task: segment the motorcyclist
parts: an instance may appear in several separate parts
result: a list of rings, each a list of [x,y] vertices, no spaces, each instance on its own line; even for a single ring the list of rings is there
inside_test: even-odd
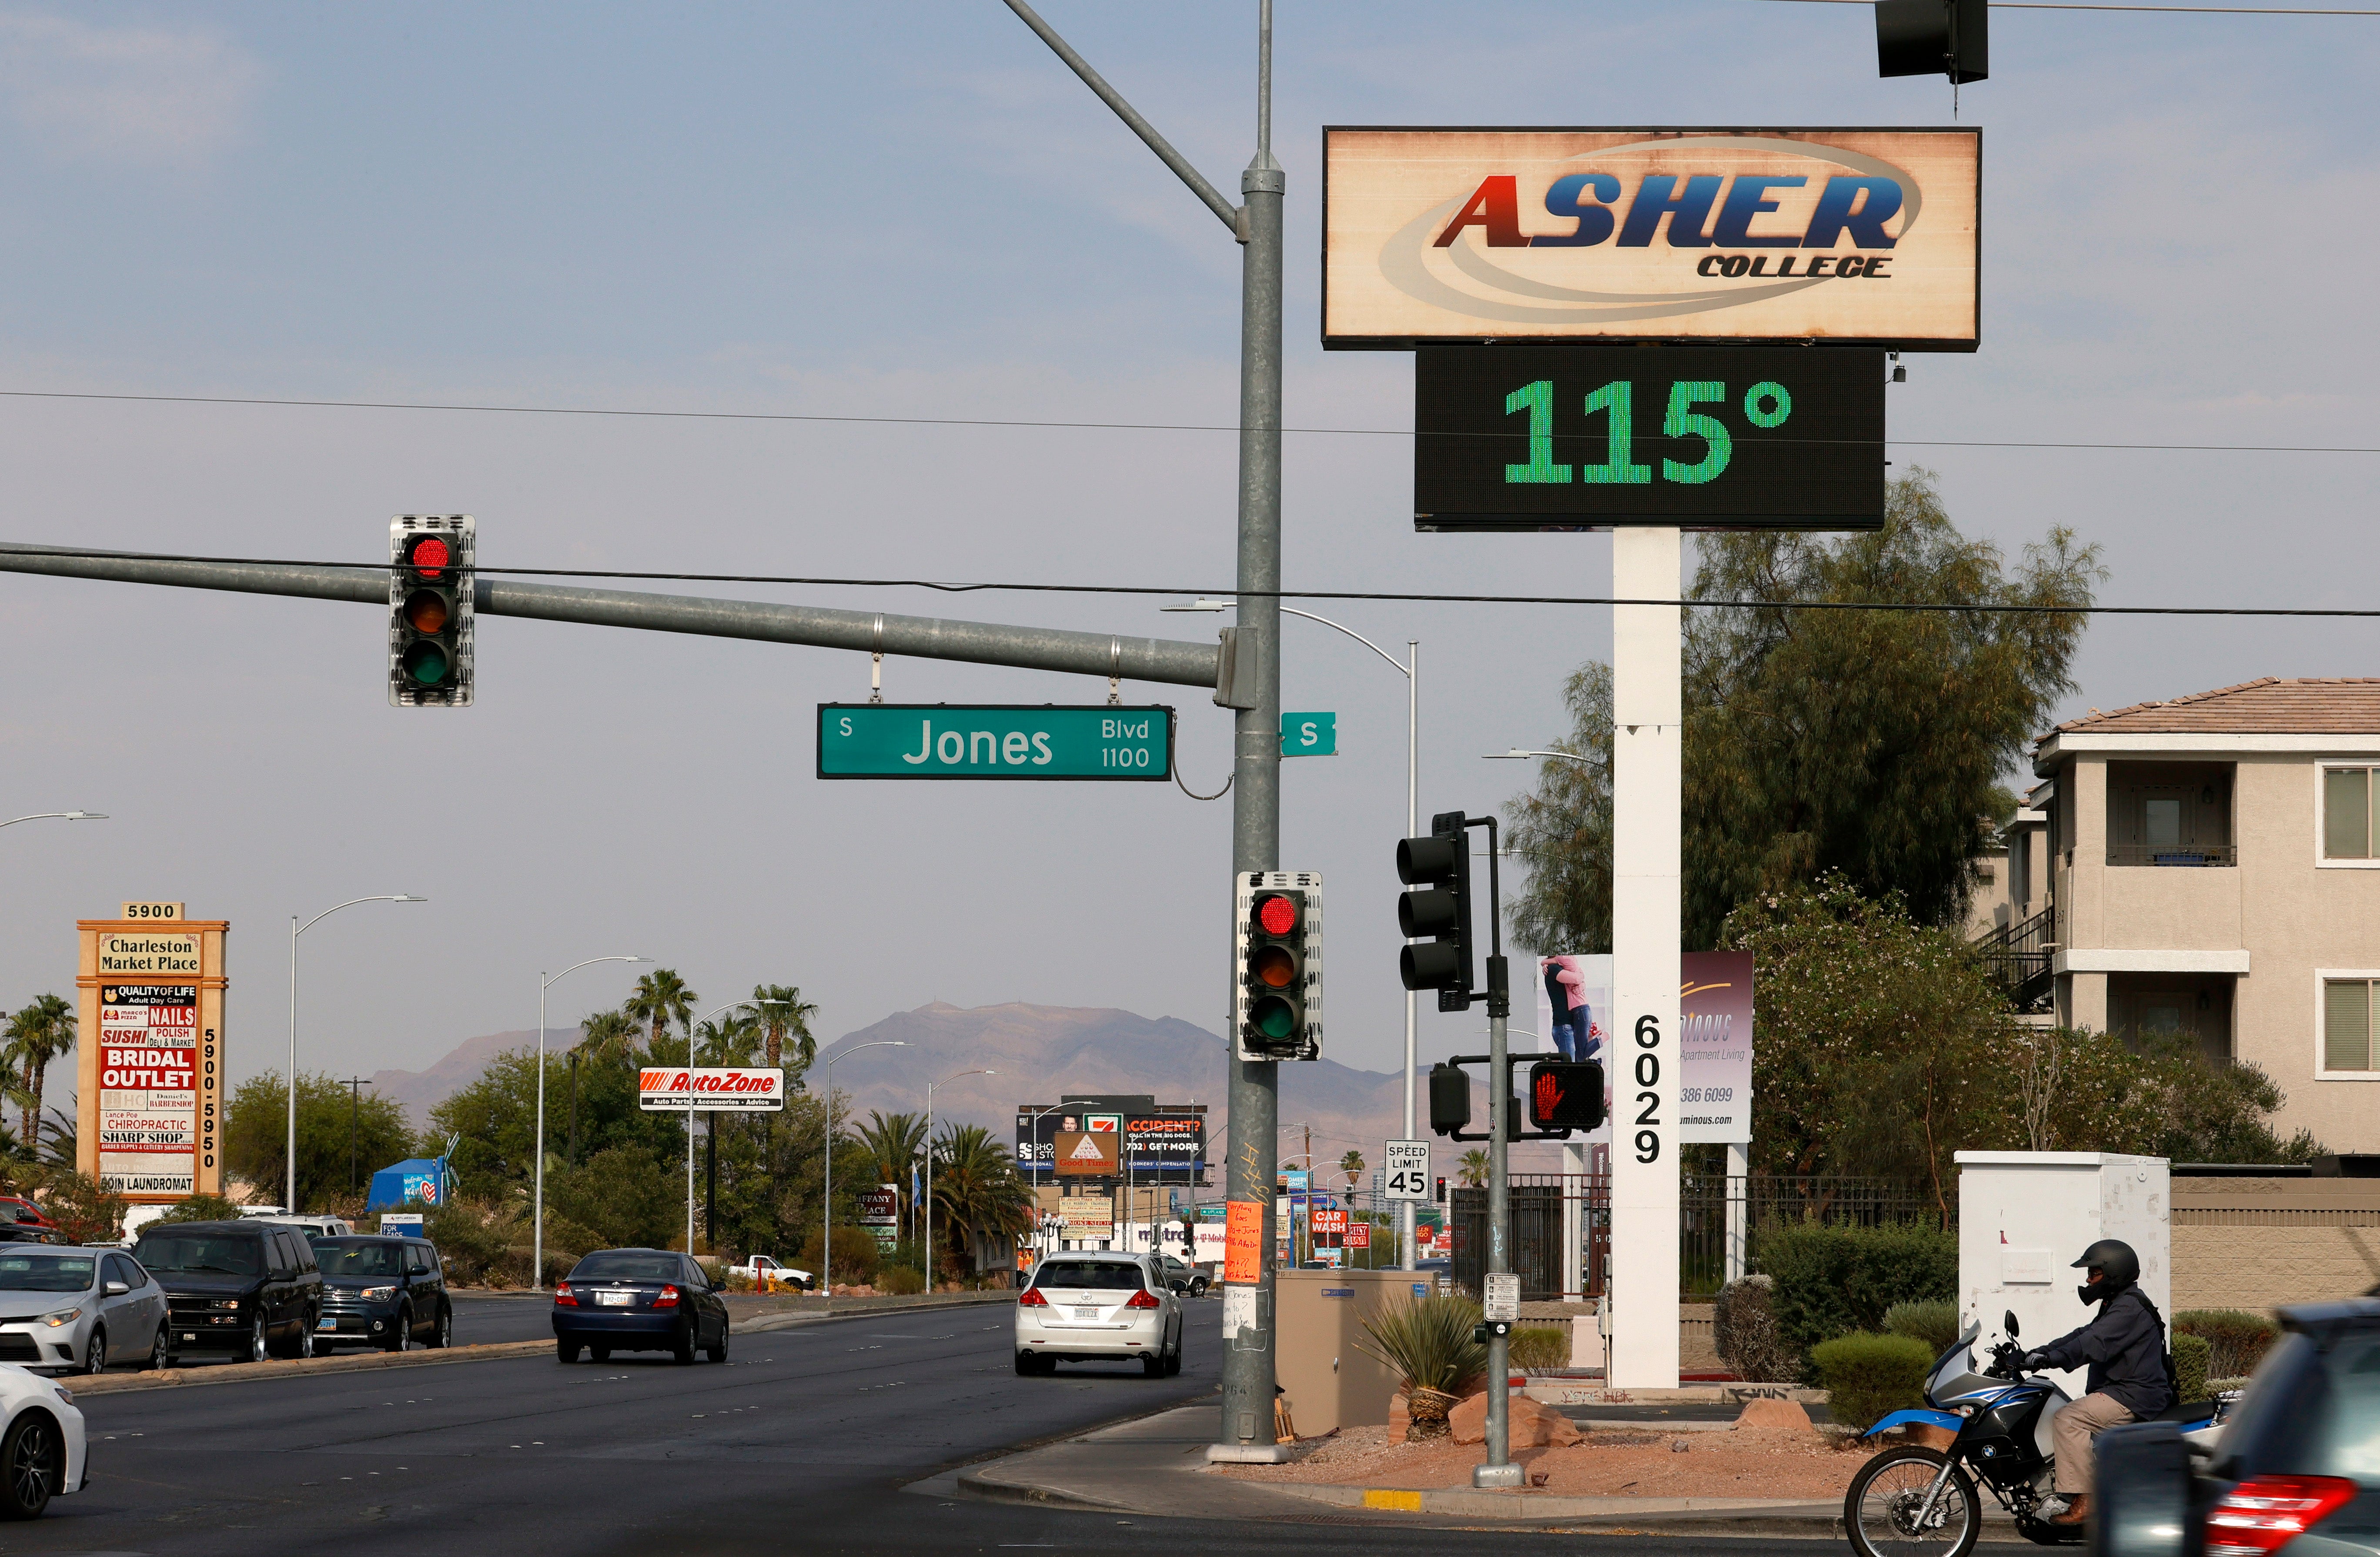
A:
[[[2028,1371],[2088,1365],[2087,1393],[2060,1410],[2052,1422],[2057,1490],[2069,1508],[2049,1522],[2065,1527],[2083,1524],[2093,1473],[2093,1439],[2108,1427],[2155,1417],[2175,1402],[2169,1381],[2165,1326],[2155,1307],[2139,1289],[2140,1263],[2134,1249],[2118,1239],[2101,1239],[2089,1247],[2072,1267],[2086,1270],[2086,1283],[2077,1290],[2082,1302],[2100,1306],[2098,1314],[2087,1324],[2026,1355],[2023,1365]]]

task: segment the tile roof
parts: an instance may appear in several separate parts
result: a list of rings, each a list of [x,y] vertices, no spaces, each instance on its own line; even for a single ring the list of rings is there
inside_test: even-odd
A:
[[[2265,678],[2158,702],[2146,702],[2060,724],[2052,734],[2380,734],[2380,677]]]

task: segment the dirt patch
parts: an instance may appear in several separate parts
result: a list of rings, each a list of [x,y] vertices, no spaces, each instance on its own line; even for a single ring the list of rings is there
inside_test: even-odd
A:
[[[1738,1428],[1728,1431],[1670,1435],[1640,1431],[1592,1430],[1575,1446],[1515,1451],[1512,1458],[1527,1471],[1530,1483],[1548,1492],[1577,1495],[1668,1497],[1693,1496],[1779,1499],[1840,1498],[1868,1454],[1836,1448],[1837,1438],[1814,1429]],[[1344,1429],[1296,1461],[1281,1466],[1215,1466],[1209,1472],[1244,1480],[1424,1490],[1467,1487],[1482,1450],[1441,1441],[1417,1445],[1391,1440],[1383,1426]]]

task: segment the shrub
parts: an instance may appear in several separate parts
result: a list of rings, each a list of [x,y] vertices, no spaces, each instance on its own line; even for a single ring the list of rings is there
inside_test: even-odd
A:
[[[1884,1329],[1888,1333],[1904,1336],[1925,1343],[1937,1358],[1955,1344],[1962,1329],[1956,1303],[1946,1301],[1915,1301],[1896,1304],[1885,1313]]]
[[[188,1197],[170,1204],[151,1223],[239,1220],[240,1207],[221,1195],[198,1194]]]
[[[1828,1411],[1832,1420],[1863,1431],[1890,1411],[1923,1405],[1922,1381],[1935,1356],[1923,1342],[1905,1336],[1854,1332],[1817,1344],[1808,1355],[1829,1395]]]
[[[2216,1378],[2251,1375],[2264,1354],[2279,1334],[2277,1324],[2264,1315],[2238,1309],[2199,1309],[2176,1313],[2170,1327],[2175,1336],[2193,1335],[2204,1338],[2212,1348],[2207,1372]]]
[[[1760,1259],[1766,1271],[1775,1279],[1775,1312],[1782,1344],[1809,1360],[1818,1344],[1850,1332],[1878,1331],[1889,1308],[1903,1302],[1952,1300],[1957,1293],[1958,1235],[1918,1224],[1856,1227],[1805,1223],[1771,1228],[1760,1242]]]
[[[1515,1326],[1508,1337],[1509,1361],[1512,1367],[1525,1372],[1549,1372],[1567,1367],[1571,1353],[1571,1338],[1567,1327],[1546,1325]]]
[[[1767,1275],[1749,1275],[1725,1284],[1718,1295],[1714,1308],[1715,1343],[1721,1358],[1741,1380],[1758,1382],[1780,1381],[1790,1377],[1794,1359],[1783,1347],[1774,1311],[1774,1279]]]
[[[857,1226],[833,1229],[832,1246],[833,1262],[829,1281],[821,1281],[821,1288],[837,1283],[853,1285],[870,1283],[881,1265],[881,1253],[871,1230]],[[821,1235],[813,1232],[794,1261],[794,1265],[818,1273],[825,1271]]]
[[[42,1187],[39,1198],[45,1214],[56,1223],[71,1243],[81,1245],[114,1242],[122,1236],[122,1221],[128,1206],[123,1198],[106,1189],[99,1180],[72,1170],[54,1170]]]
[[[914,1265],[890,1265],[880,1269],[873,1281],[878,1291],[893,1295],[904,1295],[923,1293],[925,1284],[923,1271]]]
[[[2171,1340],[2179,1401],[2184,1403],[2203,1401],[2209,1398],[2207,1384],[2212,1344],[2204,1336],[2177,1332]]]
[[[1425,1389],[1452,1394],[1487,1368],[1487,1347],[1473,1337],[1481,1318],[1480,1305],[1461,1295],[1434,1294],[1390,1305],[1362,1319],[1363,1337],[1355,1341],[1356,1347],[1390,1368],[1405,1390]]]

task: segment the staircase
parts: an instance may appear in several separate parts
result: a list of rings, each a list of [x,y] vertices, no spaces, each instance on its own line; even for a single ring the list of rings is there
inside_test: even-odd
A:
[[[2032,1012],[2048,1009],[2055,986],[2050,959],[2056,943],[2055,906],[2046,908],[2026,919],[1997,929],[1975,939],[1971,945],[1991,977],[2004,989],[2016,1011]]]

